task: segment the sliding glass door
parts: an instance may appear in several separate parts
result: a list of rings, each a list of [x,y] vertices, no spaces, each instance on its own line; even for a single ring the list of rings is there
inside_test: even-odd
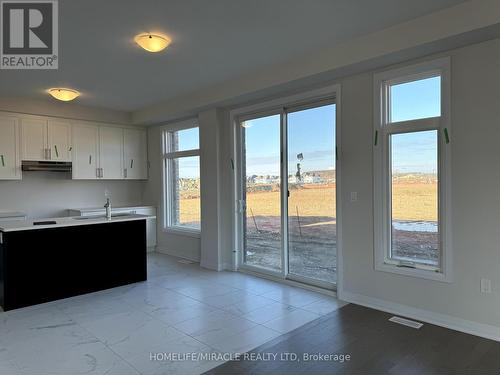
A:
[[[281,190],[280,167],[281,150],[280,114],[276,114],[247,120],[241,123],[242,133],[244,182],[243,187],[244,196],[243,215],[244,262],[249,265],[271,270],[280,271],[282,267],[282,242],[280,194]]]
[[[242,250],[240,266],[319,286],[330,287],[336,283],[337,273],[336,155],[336,105],[333,99],[328,101],[319,101],[299,106],[283,108],[270,113],[248,116],[238,121],[239,138],[241,145],[241,242]]]
[[[288,180],[288,267],[289,275],[299,278],[310,279],[330,283],[336,283],[336,175],[335,140],[335,104],[328,104],[320,106],[296,110],[288,113],[287,118]]]

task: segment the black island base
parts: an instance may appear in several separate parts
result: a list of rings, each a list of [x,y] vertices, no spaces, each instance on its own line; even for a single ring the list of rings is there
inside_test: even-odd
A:
[[[5,311],[115,287],[147,280],[146,237],[146,220],[141,220],[129,221],[4,232],[0,232],[0,304]]]

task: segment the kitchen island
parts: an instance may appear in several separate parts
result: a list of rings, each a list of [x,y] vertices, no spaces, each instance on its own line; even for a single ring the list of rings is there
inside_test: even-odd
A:
[[[118,215],[108,220],[104,217],[72,217],[0,222],[0,305],[5,311],[133,283],[147,280],[146,247],[146,220],[152,217],[145,215]]]

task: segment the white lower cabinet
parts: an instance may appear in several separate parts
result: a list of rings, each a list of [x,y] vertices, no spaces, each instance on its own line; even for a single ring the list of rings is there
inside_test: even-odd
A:
[[[18,118],[6,116],[0,116],[0,179],[11,180],[21,179],[21,164],[20,153],[19,130]]]

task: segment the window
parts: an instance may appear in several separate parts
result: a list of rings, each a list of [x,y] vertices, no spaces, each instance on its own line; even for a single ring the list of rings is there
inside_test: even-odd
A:
[[[200,161],[199,138],[199,131],[198,127],[193,127],[192,121],[185,124],[184,125],[192,127],[172,130],[165,130],[163,134],[164,140],[164,157],[165,179],[164,189],[165,199],[165,227],[168,229],[199,232],[201,219],[200,194]]]
[[[450,135],[449,112],[449,59],[440,59],[431,62],[377,74],[374,78],[375,97],[374,163],[375,239],[375,269],[443,281],[450,281],[451,252],[450,235]]]

